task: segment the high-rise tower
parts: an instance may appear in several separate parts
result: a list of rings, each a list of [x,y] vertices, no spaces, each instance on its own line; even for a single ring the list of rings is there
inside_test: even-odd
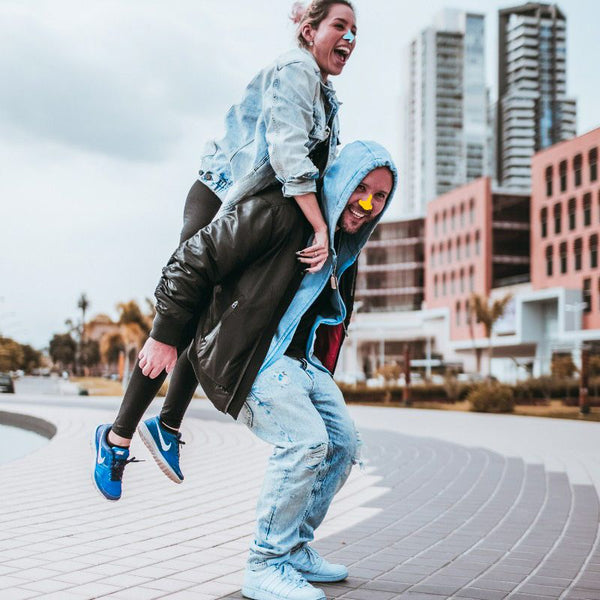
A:
[[[485,80],[484,15],[447,9],[438,14],[433,25],[422,31],[408,46],[405,58],[404,108],[401,188],[402,192],[402,210],[405,215],[424,215],[429,201],[469,181],[488,174],[488,136],[487,99]]]
[[[512,8],[499,10],[499,50],[496,155],[498,181],[504,187],[530,187],[530,165],[533,154],[560,141],[573,137],[576,132],[576,100],[566,98],[566,17],[555,4],[528,3]]]

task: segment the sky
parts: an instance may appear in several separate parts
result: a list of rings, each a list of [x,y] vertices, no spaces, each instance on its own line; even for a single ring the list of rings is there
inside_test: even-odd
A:
[[[253,75],[294,44],[294,27],[287,18],[292,0],[175,0],[169,3],[157,0],[33,0],[29,2],[0,0],[0,333],[39,348],[45,347],[54,333],[66,331],[64,320],[78,317],[77,300],[84,291],[91,302],[90,315],[105,313],[115,318],[117,302],[152,297],[161,269],[177,245],[185,197],[196,177],[204,143],[222,134],[225,111],[239,100]],[[358,33],[357,47],[342,75],[332,79],[342,105],[340,115],[342,144],[357,139],[374,139],[387,147],[399,165],[403,154],[400,141],[402,62],[403,47],[445,6],[485,13],[488,85],[495,100],[497,9],[519,4],[486,0],[427,1],[356,0]],[[558,4],[567,14],[567,90],[578,102],[578,134],[600,126],[600,81],[595,65],[600,54],[600,41],[595,24],[600,23],[600,3],[595,0],[566,0]],[[400,217],[392,209],[387,218]]]

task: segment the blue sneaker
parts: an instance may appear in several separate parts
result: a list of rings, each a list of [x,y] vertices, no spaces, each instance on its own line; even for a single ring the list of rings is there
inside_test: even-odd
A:
[[[242,591],[242,596],[255,600],[327,600],[323,591],[310,585],[305,578],[286,562],[278,565],[268,566],[256,571],[246,569],[244,576]]]
[[[318,554],[318,552],[306,545],[291,554],[289,562],[307,581],[314,582],[336,582],[344,580],[348,577],[348,569],[343,565],[330,563]]]
[[[140,423],[137,429],[139,435],[164,474],[176,483],[181,483],[184,479],[179,464],[179,446],[185,444],[181,439],[181,434],[170,431],[163,427],[160,423],[159,417],[157,416],[145,420]]]
[[[134,462],[141,462],[133,458],[129,460],[129,452],[128,448],[112,447],[107,444],[107,434],[111,426],[110,424],[104,424],[97,427],[95,431],[94,440],[95,455],[94,462],[93,480],[96,488],[105,498],[112,501],[116,501],[121,498],[122,488],[122,479],[124,467],[129,463]]]

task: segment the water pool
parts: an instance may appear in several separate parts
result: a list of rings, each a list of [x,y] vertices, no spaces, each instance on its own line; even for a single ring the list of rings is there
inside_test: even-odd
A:
[[[16,427],[0,424],[0,465],[24,456],[31,452],[40,448],[49,442],[48,438],[36,433]]]

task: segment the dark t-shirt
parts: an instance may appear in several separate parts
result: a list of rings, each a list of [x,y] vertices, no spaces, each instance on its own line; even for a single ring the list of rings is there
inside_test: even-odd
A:
[[[317,317],[320,314],[331,312],[331,298],[332,288],[329,282],[328,282],[317,298],[304,314],[288,347],[285,353],[288,356],[295,358],[306,358],[307,350],[307,344],[310,333]],[[335,233],[334,246],[337,252],[339,250],[342,232],[339,230]]]

